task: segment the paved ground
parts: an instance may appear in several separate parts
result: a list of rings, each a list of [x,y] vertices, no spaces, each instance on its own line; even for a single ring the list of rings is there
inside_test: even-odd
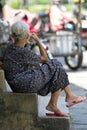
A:
[[[83,55],[83,60],[82,67],[76,71],[71,71],[65,64],[64,66],[68,74],[72,90],[78,95],[85,95],[87,98],[87,52],[84,52]],[[87,100],[84,102],[74,106],[71,108],[69,108],[69,112],[71,116],[71,130],[87,130]],[[63,62],[64,64],[64,61]]]
[[[87,99],[86,101],[75,106],[74,106],[71,108],[69,110],[71,117],[71,130],[87,130]],[[68,73],[69,75],[69,77],[72,89],[77,95],[85,95],[87,98],[87,80],[86,82],[87,78],[87,69],[79,71],[75,72],[72,72],[74,73],[70,72]]]

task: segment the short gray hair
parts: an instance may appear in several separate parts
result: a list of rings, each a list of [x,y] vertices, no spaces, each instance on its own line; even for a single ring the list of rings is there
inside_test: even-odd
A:
[[[19,22],[14,23],[11,28],[11,32],[13,37],[16,41],[20,41],[21,40],[29,34],[29,27],[27,23],[26,25],[26,23],[22,21],[17,21]]]

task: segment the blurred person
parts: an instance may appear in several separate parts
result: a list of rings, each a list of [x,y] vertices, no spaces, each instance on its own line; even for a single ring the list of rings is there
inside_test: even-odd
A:
[[[78,96],[73,93],[70,87],[69,83],[68,76],[63,68],[62,64],[58,61],[55,59],[49,59],[45,50],[36,34],[33,33],[31,36],[29,32],[29,27],[26,23],[22,21],[17,21],[19,22],[14,23],[11,28],[12,36],[14,40],[14,43],[10,44],[6,50],[5,54],[3,58],[3,63],[4,63],[3,67],[5,74],[6,79],[10,86],[13,91],[13,92],[22,93],[36,93],[39,95],[44,96],[49,94],[50,93],[51,93],[51,97],[46,108],[49,112],[45,114],[48,116],[57,116],[68,117],[69,115],[60,111],[57,105],[57,104],[60,93],[64,90],[66,95],[65,100],[67,104],[67,105],[65,106],[70,107],[78,103],[82,102],[86,100],[86,97],[84,96]],[[40,55],[38,55],[31,50],[27,47],[27,41],[31,40],[29,39],[34,39],[36,42],[40,51]]]
[[[48,12],[49,12],[50,21],[51,25],[50,25],[52,30],[55,31],[56,31],[60,30],[64,28],[64,24],[68,23],[72,23],[73,25],[74,26],[70,26],[70,24],[66,24],[69,25],[69,27],[72,27],[69,29],[74,29],[74,27],[75,29],[74,24],[76,24],[77,20],[76,19],[71,17],[71,18],[67,16],[66,12],[65,14],[66,7],[65,9],[60,0],[53,0],[53,3],[51,4]]]

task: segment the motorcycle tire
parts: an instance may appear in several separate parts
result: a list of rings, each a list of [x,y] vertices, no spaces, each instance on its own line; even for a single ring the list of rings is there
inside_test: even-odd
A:
[[[65,62],[68,67],[72,70],[76,70],[81,67],[83,59],[83,57],[82,46],[80,44],[80,47],[77,43],[76,45],[77,49],[77,53],[75,55],[69,56],[65,56]]]

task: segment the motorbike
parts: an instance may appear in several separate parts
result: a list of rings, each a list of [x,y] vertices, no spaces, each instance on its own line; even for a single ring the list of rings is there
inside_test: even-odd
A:
[[[41,28],[42,32],[41,30],[43,36],[48,39],[48,43],[47,43],[54,58],[54,56],[63,56],[65,60],[66,65],[72,70],[76,70],[81,67],[83,58],[83,53],[82,49],[83,43],[83,37],[80,35],[81,34],[76,32],[76,26],[71,20],[70,22],[67,18],[68,23],[64,22],[66,19],[66,17],[63,17],[62,21],[59,27],[55,32],[51,29],[50,19],[49,18],[49,14],[44,13],[40,13],[42,14],[39,14],[39,18],[40,18],[42,22],[41,22],[42,24]],[[84,32],[84,30],[81,31]]]
[[[65,29],[61,29],[55,32],[52,32],[51,28],[50,27],[49,19],[48,15],[39,15],[39,17],[41,20],[42,21],[39,30],[36,30],[32,24],[30,23],[31,24],[30,29],[30,33],[34,33],[33,32],[37,34],[38,35],[40,39],[42,44],[46,50],[47,54],[50,60],[51,59],[55,57],[53,56],[64,56],[66,64],[67,64],[70,69],[75,70],[79,68],[81,66],[83,57],[82,53],[81,44],[82,46],[82,41],[79,35],[68,29],[69,30]],[[2,54],[3,56],[4,52],[3,46],[4,45],[4,49],[6,47],[9,42],[10,38],[8,37],[10,36],[9,33],[10,31],[8,29],[9,26],[7,26],[4,30],[5,32],[5,29],[9,31],[7,31],[8,33],[3,35],[6,37],[7,34],[7,40],[3,42],[2,43],[0,43],[0,47],[1,49],[2,48],[0,51]],[[37,46],[36,43],[35,44],[33,40],[33,45],[30,45],[32,49],[36,52],[38,52]],[[5,21],[4,19],[2,23],[6,22],[6,19]],[[12,15],[10,18],[13,17]],[[2,46],[2,47],[1,46],[1,44],[3,45]],[[65,50],[66,47],[66,52]]]

